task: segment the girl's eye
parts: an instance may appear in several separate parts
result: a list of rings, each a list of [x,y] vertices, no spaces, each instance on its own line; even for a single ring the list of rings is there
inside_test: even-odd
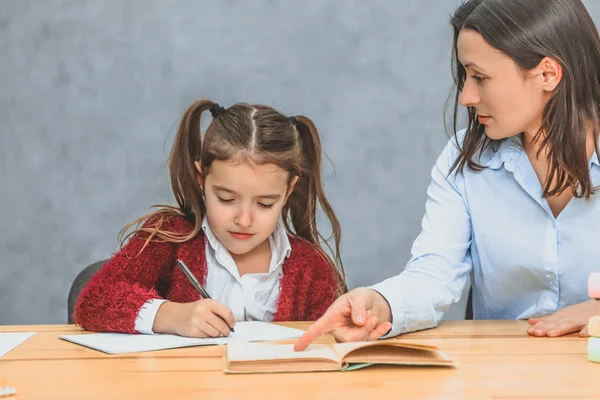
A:
[[[219,201],[220,202],[224,204],[230,204],[234,202],[236,200],[234,199],[225,199],[218,196],[217,197]],[[273,206],[273,204],[270,204],[258,203],[258,206],[265,209],[271,209]]]

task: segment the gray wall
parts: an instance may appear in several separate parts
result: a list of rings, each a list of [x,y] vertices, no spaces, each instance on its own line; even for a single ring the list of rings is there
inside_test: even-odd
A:
[[[411,244],[419,230],[431,166],[446,141],[442,118],[445,100],[451,85],[449,62],[451,37],[447,18],[458,0],[305,1],[280,1],[46,0],[0,0],[0,260],[0,324],[66,323],[66,299],[73,278],[87,264],[107,257],[117,249],[117,233],[124,224],[149,210],[151,204],[169,201],[170,194],[164,165],[181,112],[196,98],[207,97],[227,106],[238,101],[272,104],[287,114],[304,114],[314,119],[322,134],[324,146],[335,166],[336,174],[328,167],[326,177],[327,192],[343,226],[343,258],[351,287],[370,284],[401,271],[408,258]],[[600,17],[600,3],[588,0],[589,11]],[[447,316],[460,318],[463,312],[459,306]]]

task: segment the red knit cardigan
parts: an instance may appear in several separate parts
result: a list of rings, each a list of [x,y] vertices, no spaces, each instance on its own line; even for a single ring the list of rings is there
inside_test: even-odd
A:
[[[136,333],[134,326],[138,311],[147,300],[158,298],[178,302],[194,302],[202,298],[175,264],[176,259],[183,260],[201,283],[205,284],[207,272],[204,235],[202,231],[192,239],[183,243],[173,243],[151,240],[140,254],[148,234],[138,233],[96,273],[82,291],[74,308],[74,321],[86,331]],[[336,298],[337,278],[325,258],[308,241],[289,235],[292,250],[282,267],[282,276],[280,280],[280,292],[273,321],[308,321],[318,319]],[[171,217],[161,228],[178,233],[190,232],[194,227],[181,217]]]

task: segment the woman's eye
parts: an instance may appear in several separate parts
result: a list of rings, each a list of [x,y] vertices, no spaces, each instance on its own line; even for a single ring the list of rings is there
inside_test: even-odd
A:
[[[472,75],[472,78],[479,84],[483,83],[485,80],[485,78],[477,75]]]

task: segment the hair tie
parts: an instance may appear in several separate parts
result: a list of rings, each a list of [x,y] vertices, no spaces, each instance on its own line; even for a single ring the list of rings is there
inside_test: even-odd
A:
[[[217,117],[219,115],[223,113],[223,112],[227,110],[221,106],[217,103],[214,103],[212,107],[211,107],[209,111],[210,111],[213,118],[213,119]]]
[[[296,125],[298,121],[297,120],[295,116],[289,116],[291,117],[287,117],[287,120],[293,124]]]

